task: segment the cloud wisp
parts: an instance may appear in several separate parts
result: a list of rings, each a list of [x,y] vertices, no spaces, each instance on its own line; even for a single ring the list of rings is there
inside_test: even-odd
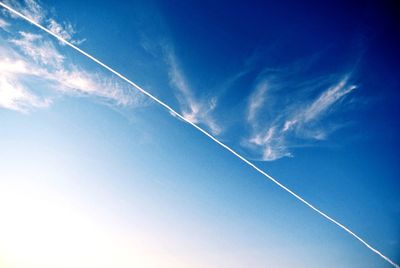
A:
[[[272,79],[265,78],[260,82],[256,84],[254,92],[250,97],[247,105],[248,109],[246,120],[251,130],[250,136],[242,141],[242,145],[251,149],[258,153],[257,160],[272,161],[284,157],[292,157],[291,147],[308,142],[325,140],[335,128],[319,123],[338,108],[341,101],[357,87],[351,83],[348,74],[341,78],[337,77],[327,77],[319,79],[315,79],[315,85],[309,86],[320,93],[313,97],[308,97],[304,100],[298,101],[297,96],[279,95],[284,83],[276,80],[276,78]],[[285,98],[284,102],[276,100]],[[271,89],[269,93],[268,88]]]
[[[0,29],[4,29],[2,30],[7,31],[8,26],[9,28],[9,23],[1,18],[0,19]]]
[[[205,101],[196,99],[194,95],[193,91],[190,87],[184,74],[178,63],[177,58],[173,50],[168,48],[164,48],[165,59],[168,67],[168,75],[170,82],[171,86],[176,90],[176,96],[180,105],[181,112],[184,117],[194,123],[198,123],[203,124],[215,135],[221,134],[222,129],[216,122],[212,115],[212,113],[216,107],[217,103],[217,98],[215,97]]]
[[[143,97],[128,91],[128,85],[121,83],[115,79],[99,72],[95,73],[79,67],[67,59],[58,43],[39,34],[14,29],[11,23],[4,21],[2,28],[6,27],[7,31],[0,32],[0,107],[26,113],[33,109],[49,107],[55,98],[63,95],[78,96],[93,96],[101,101],[110,102],[116,105],[134,107],[143,105]],[[73,42],[72,30],[66,31],[52,18],[46,18],[44,9],[32,0],[28,0],[23,10],[27,17],[35,21],[50,21],[49,27],[53,33]],[[11,20],[16,19],[15,15],[7,17]]]
[[[251,96],[249,101],[247,115],[247,121],[250,122],[255,123],[256,118],[257,114],[262,106],[264,105],[265,101],[266,93],[268,86],[267,81],[263,81],[259,83],[258,84],[254,92]]]
[[[38,23],[43,23],[44,18],[46,17],[46,13],[48,13],[34,0],[25,0],[21,1],[13,0],[5,0],[4,2],[8,5],[18,9],[25,16],[34,21]],[[14,14],[10,15],[14,18],[18,18],[18,16]]]
[[[49,106],[52,102],[51,100],[46,98],[42,99],[32,93],[17,81],[19,80],[15,78],[15,73],[5,73],[3,68],[17,67],[14,71],[18,71],[18,66],[11,66],[11,64],[4,64],[4,62],[0,62],[0,107],[17,111],[22,112],[26,112],[30,109],[35,108],[45,108]]]
[[[74,44],[78,44],[82,43],[85,39],[76,40],[75,38],[76,30],[70,22],[64,21],[60,22],[50,13],[55,13],[48,11],[40,5],[40,3],[34,0],[23,0],[19,1],[15,0],[7,0],[4,2],[18,10],[24,15],[33,21],[42,24],[46,25],[49,30],[54,33],[60,36]],[[19,19],[19,17],[12,14],[7,14],[16,19]],[[2,24],[0,20],[0,29]]]

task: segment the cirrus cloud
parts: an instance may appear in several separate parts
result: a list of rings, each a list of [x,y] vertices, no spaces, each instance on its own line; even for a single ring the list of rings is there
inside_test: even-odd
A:
[[[7,31],[0,31],[0,107],[26,113],[33,109],[49,107],[55,98],[63,95],[76,96],[91,96],[102,101],[110,102],[116,105],[135,107],[145,104],[143,97],[132,91],[128,85],[120,82],[115,78],[100,72],[93,72],[78,66],[66,57],[59,43],[41,34],[29,32],[13,23],[14,17],[8,15],[8,20],[1,23],[2,28],[6,27]],[[38,3],[31,0],[27,0],[22,3],[15,1],[10,1],[13,5],[20,6],[21,12],[36,21],[49,21],[52,30],[68,39],[73,40],[74,30],[69,26],[65,29],[53,19],[46,16],[47,12]],[[71,25],[67,23],[63,25]]]
[[[256,84],[255,89],[248,101],[247,107],[248,111],[246,120],[250,128],[251,132],[250,136],[242,140],[242,145],[253,150],[257,154],[257,159],[265,161],[271,161],[279,159],[283,157],[293,157],[292,148],[313,141],[325,140],[330,133],[336,129],[328,124],[321,124],[323,120],[333,119],[328,117],[338,108],[340,103],[348,94],[352,93],[357,86],[351,83],[349,75],[345,75],[341,78],[338,76],[329,76],[315,79],[313,85],[309,85],[312,90],[320,92],[314,97],[304,97],[300,100],[294,99],[289,95],[294,93],[290,92],[282,95],[277,94],[284,88],[284,82],[278,83],[275,78],[271,80],[269,85],[268,76],[260,82]],[[272,93],[267,91],[268,86],[273,88]],[[269,114],[271,110],[275,111],[274,115]],[[266,107],[272,107],[275,109],[266,109]],[[301,91],[306,89],[296,89]],[[266,100],[268,96],[269,104]],[[263,112],[263,116],[258,115]]]

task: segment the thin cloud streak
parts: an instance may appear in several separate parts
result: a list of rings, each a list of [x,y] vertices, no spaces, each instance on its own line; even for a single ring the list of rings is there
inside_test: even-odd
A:
[[[305,123],[309,122],[316,119],[326,112],[326,110],[334,104],[343,97],[353,91],[357,87],[354,85],[348,85],[348,79],[347,77],[342,80],[336,85],[323,92],[320,97],[309,106],[301,115],[304,122]],[[296,121],[300,120],[300,118],[297,120]]]
[[[180,107],[183,116],[187,119],[195,123],[200,123],[206,125],[214,135],[220,134],[222,130],[220,126],[216,122],[211,114],[217,106],[217,98],[215,97],[209,100],[205,101],[201,101],[197,100],[194,96],[193,91],[190,87],[184,74],[179,65],[175,54],[172,49],[164,47],[165,59],[168,66],[168,74],[170,81],[171,86],[177,90],[177,94],[176,94]]]
[[[264,105],[266,94],[267,88],[268,86],[266,81],[263,81],[258,84],[256,90],[255,88],[255,92],[251,95],[249,102],[248,107],[247,121],[252,122],[256,119],[256,116],[260,108]]]
[[[9,23],[4,20],[0,18],[0,29],[4,29],[2,30],[7,31],[8,26],[9,28]]]

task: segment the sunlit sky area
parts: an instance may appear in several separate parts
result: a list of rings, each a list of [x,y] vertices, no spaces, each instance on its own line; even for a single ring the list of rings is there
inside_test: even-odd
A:
[[[286,267],[307,268],[357,268],[394,267],[390,263],[333,223],[328,221],[235,156],[113,74],[25,20],[0,7],[0,268],[110,268],[244,268]],[[198,125],[327,214],[346,226],[395,263],[400,264],[400,177],[399,153],[400,77],[399,10],[392,1],[192,1],[162,0],[102,1],[0,0],[4,4],[14,9],[107,64],[173,108],[186,119]]]

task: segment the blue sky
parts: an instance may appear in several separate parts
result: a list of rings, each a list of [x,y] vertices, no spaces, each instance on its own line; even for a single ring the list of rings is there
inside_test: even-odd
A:
[[[324,219],[187,124],[176,118],[118,78],[26,22],[2,10],[0,18],[0,208],[0,267],[8,267],[308,267],[393,267],[345,232]],[[398,153],[399,76],[396,11],[390,3],[334,1],[324,2],[273,1],[269,2],[190,1],[63,1],[9,0],[4,2],[101,60],[170,105],[187,119],[201,126],[319,208],[348,227],[395,262],[400,263],[400,209]]]

